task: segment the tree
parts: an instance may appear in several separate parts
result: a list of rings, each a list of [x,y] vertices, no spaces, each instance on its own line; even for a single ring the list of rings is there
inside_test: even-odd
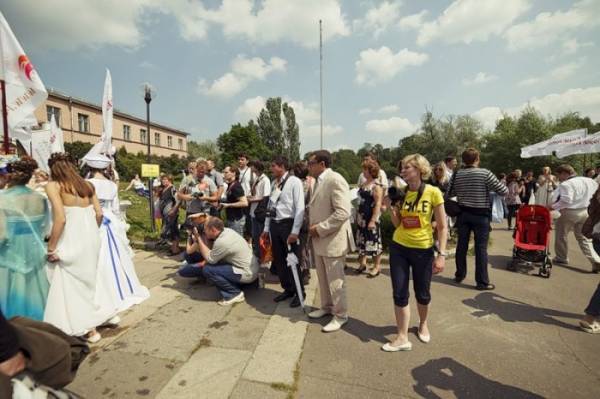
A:
[[[286,150],[287,159],[292,163],[298,162],[299,158],[300,143],[299,138],[299,127],[296,122],[295,113],[292,107],[285,102],[282,107],[283,112],[285,119],[285,125],[286,123],[284,138],[284,145],[287,151]]]
[[[212,140],[206,140],[201,142],[189,141],[188,144],[188,154],[191,159],[196,159],[201,158],[214,160],[216,162],[219,156],[219,148],[216,142]]]
[[[221,154],[221,165],[229,165],[234,163],[241,152],[245,153],[252,159],[270,160],[264,156],[269,152],[258,133],[256,124],[250,120],[247,126],[243,126],[239,123],[231,126],[230,131],[222,133],[217,140],[217,144]]]
[[[299,160],[299,149],[300,145],[299,138],[299,129],[293,108],[288,103],[282,103],[281,97],[276,97],[267,99],[265,109],[262,109],[257,119],[258,133],[267,150],[265,158],[270,159],[275,155],[281,154],[285,156],[292,162]]]
[[[89,151],[92,148],[93,144],[79,141],[76,141],[71,143],[64,143],[65,151],[78,160],[84,157]]]

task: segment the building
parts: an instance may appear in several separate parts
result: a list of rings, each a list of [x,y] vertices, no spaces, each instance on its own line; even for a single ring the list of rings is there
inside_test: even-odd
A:
[[[49,122],[53,114],[62,131],[65,143],[80,141],[95,144],[100,140],[102,129],[102,109],[100,105],[92,103],[49,89],[47,101],[35,111],[35,116],[40,124]],[[173,154],[183,157],[187,156],[187,141],[189,133],[157,123],[151,122],[150,127],[150,135],[148,135],[146,120],[114,109],[113,114],[113,129],[112,142],[117,150],[124,146],[129,153],[147,152],[147,138],[151,138],[150,146],[152,155],[169,156]]]

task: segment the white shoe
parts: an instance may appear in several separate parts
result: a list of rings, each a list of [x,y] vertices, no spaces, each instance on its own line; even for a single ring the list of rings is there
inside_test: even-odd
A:
[[[308,313],[308,317],[314,319],[318,319],[330,314],[331,313],[322,309],[318,309]]]
[[[340,318],[336,316],[334,316],[328,324],[323,327],[322,328],[322,332],[334,332],[340,330],[343,325],[347,323],[348,319],[346,318]]]
[[[390,342],[385,344],[380,348],[384,351],[388,352],[409,351],[412,349],[412,344],[409,340],[407,342],[399,346],[393,346]]]
[[[239,292],[241,293],[227,300],[223,299],[222,299],[217,303],[222,306],[227,306],[232,305],[236,303],[244,302],[245,301],[245,297],[243,292]]]
[[[417,332],[417,336],[420,341],[426,344],[430,342],[431,338],[431,336],[429,335],[421,334],[418,330]]]
[[[100,341],[102,337],[101,337],[100,333],[96,332],[95,334],[86,337],[87,342],[92,344],[96,343]]]

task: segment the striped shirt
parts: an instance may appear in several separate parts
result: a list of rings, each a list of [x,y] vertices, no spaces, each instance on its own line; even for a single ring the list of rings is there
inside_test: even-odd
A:
[[[486,169],[473,167],[468,167],[457,171],[451,180],[446,194],[447,198],[457,197],[459,205],[466,208],[491,209],[490,192],[495,192],[503,196],[509,193],[506,185],[500,182],[493,173]]]

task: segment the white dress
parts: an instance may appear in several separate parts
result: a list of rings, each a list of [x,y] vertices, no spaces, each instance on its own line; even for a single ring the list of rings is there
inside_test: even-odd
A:
[[[100,236],[93,204],[86,207],[70,206],[64,206],[66,221],[64,229],[57,245],[56,252],[60,260],[54,263],[48,263],[47,268],[50,285],[44,316],[44,321],[52,324],[67,334],[77,336],[83,335],[112,317],[112,313],[110,309],[97,305],[94,300],[97,278],[97,264],[100,245]]]
[[[140,303],[150,296],[148,289],[141,284],[137,276],[132,259],[133,255],[126,233],[127,227],[120,217],[119,210],[118,189],[116,184],[109,180],[93,178],[87,180],[93,184],[103,212],[103,220],[100,230],[100,247],[98,259],[97,279],[98,283],[95,298],[96,304],[113,310],[114,314],[124,311],[132,306]]]

